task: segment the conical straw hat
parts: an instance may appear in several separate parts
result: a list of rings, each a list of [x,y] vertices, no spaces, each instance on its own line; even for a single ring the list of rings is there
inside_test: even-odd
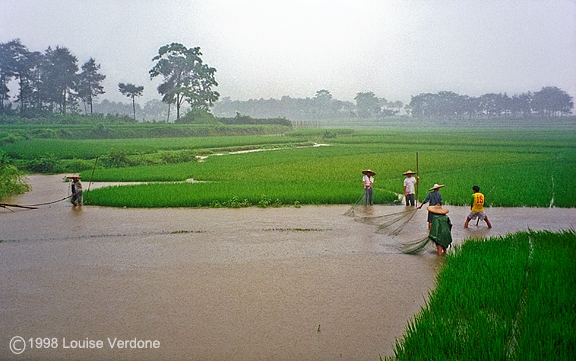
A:
[[[437,205],[433,206],[428,206],[427,209],[430,212],[435,214],[439,214],[443,215],[449,213],[449,210],[441,205]]]
[[[428,190],[431,190],[438,189],[444,187],[444,185],[434,184],[434,185],[433,187]]]
[[[373,171],[369,169],[365,170],[363,170],[362,173],[366,175],[375,175],[377,174]]]
[[[404,171],[403,175],[414,174],[416,174],[416,172],[409,170],[405,172]]]

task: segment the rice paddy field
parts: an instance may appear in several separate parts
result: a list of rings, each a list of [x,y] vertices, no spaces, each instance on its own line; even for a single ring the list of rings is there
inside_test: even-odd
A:
[[[140,139],[134,147],[146,152],[187,147],[202,150],[207,157],[202,161],[114,168],[86,169],[82,174],[84,181],[129,182],[148,182],[146,184],[98,189],[91,192],[87,198],[89,204],[122,207],[205,207],[232,204],[257,205],[263,198],[282,205],[304,204],[352,204],[362,195],[361,170],[369,168],[376,172],[374,191],[375,204],[399,203],[398,195],[403,192],[403,171],[418,169],[420,177],[418,197],[421,201],[434,183],[446,185],[442,190],[445,203],[455,205],[469,205],[472,185],[479,185],[486,197],[488,206],[531,207],[575,207],[576,201],[576,132],[561,130],[448,130],[334,130],[329,132],[325,130],[293,131],[282,136],[164,139]],[[98,149],[114,149],[106,139],[99,147],[95,141],[85,151],[80,141],[52,146],[86,158],[95,157]],[[231,154],[231,150],[256,149],[262,151]]]
[[[514,128],[406,127],[340,129],[330,128],[295,130],[280,135],[82,140],[30,139],[3,145],[2,149],[13,158],[23,160],[52,155],[59,159],[77,159],[91,165],[81,171],[85,192],[91,182],[135,182],[135,184],[94,189],[85,194],[85,204],[127,208],[293,206],[308,204],[354,204],[362,195],[361,170],[369,168],[376,172],[374,198],[376,204],[399,204],[405,170],[417,170],[421,179],[417,197],[422,200],[434,183],[446,185],[441,191],[445,204],[466,205],[470,203],[473,185],[479,185],[486,198],[486,206],[511,207],[576,207],[576,128],[572,124],[567,126]],[[469,240],[446,257],[426,306],[409,323],[405,335],[398,339],[394,360],[492,359],[521,360],[570,360],[576,349],[576,235],[572,229],[558,233],[528,231],[497,238]],[[195,152],[195,160],[123,167],[105,167],[97,161],[115,150],[136,161],[163,152]]]
[[[542,232],[524,232],[488,240],[468,240],[453,254],[449,255],[437,278],[438,286],[431,293],[427,306],[410,322],[404,337],[397,342],[394,360],[573,360],[576,344],[576,261],[576,234],[572,230],[559,233]]]

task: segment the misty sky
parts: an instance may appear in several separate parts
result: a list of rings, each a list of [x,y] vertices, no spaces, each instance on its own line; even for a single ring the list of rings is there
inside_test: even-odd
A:
[[[299,98],[312,97],[321,89],[329,90],[335,99],[352,101],[358,92],[371,92],[390,101],[400,100],[408,103],[411,96],[427,92],[452,91],[463,95],[478,96],[489,92],[514,94],[539,90],[544,86],[557,86],[576,97],[576,0],[253,0],[0,0],[0,43],[19,38],[30,51],[43,51],[49,46],[65,46],[79,59],[79,67],[92,56],[101,66],[101,72],[107,76],[104,83],[106,94],[98,98],[128,102],[118,91],[118,82],[131,83],[145,86],[143,101],[160,97],[156,91],[157,81],[151,82],[148,73],[155,63],[151,61],[161,46],[174,42],[201,49],[204,62],[217,69],[216,78],[221,96],[242,100],[288,96]]]

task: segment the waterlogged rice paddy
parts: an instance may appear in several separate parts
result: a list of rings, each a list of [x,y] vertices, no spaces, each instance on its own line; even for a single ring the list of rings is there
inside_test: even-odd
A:
[[[576,204],[576,136],[574,131],[534,129],[526,130],[437,130],[333,131],[330,137],[317,130],[266,138],[264,147],[255,137],[221,137],[213,145],[194,139],[174,141],[175,150],[196,146],[209,156],[201,162],[115,168],[87,169],[82,173],[85,191],[90,182],[142,182],[146,184],[93,188],[86,196],[88,207],[80,209],[61,203],[35,211],[2,212],[2,272],[3,334],[37,331],[62,337],[99,338],[114,336],[162,340],[160,352],[61,353],[55,350],[50,355],[60,359],[158,359],[162,358],[267,359],[336,359],[362,360],[395,355],[400,360],[431,359],[459,359],[569,360],[575,348],[576,257],[573,208]],[[392,212],[402,190],[403,171],[416,168],[416,152],[420,176],[420,200],[434,183],[447,184],[441,191],[451,211],[456,249],[445,258],[437,258],[433,250],[416,256],[399,254],[395,245],[399,240],[376,233],[377,227],[353,221],[342,213],[361,196],[361,169],[370,168],[376,171],[374,215]],[[472,185],[479,185],[486,196],[493,229],[477,226],[462,230]],[[9,202],[24,204],[53,200],[67,194],[68,185],[58,180],[58,189],[33,187],[34,197],[18,196]],[[417,239],[425,231],[425,213],[418,213],[398,238]],[[165,139],[139,139],[140,152],[152,152],[167,146]],[[227,152],[252,147],[278,150],[236,154]],[[80,144],[67,143],[66,151],[81,157]],[[84,159],[99,155],[97,142],[92,144]],[[310,207],[305,204],[336,204],[330,207]],[[223,209],[258,205],[270,208]],[[2,358],[14,357],[0,348]]]
[[[574,208],[490,208],[488,212],[495,228],[489,229],[483,224],[462,228],[469,207],[449,206],[455,244],[463,249],[445,258],[437,257],[433,246],[418,255],[404,255],[398,251],[398,243],[419,238],[426,233],[426,212],[421,209],[395,238],[378,232],[378,225],[358,222],[356,217],[376,217],[405,209],[401,206],[376,205],[352,217],[344,215],[350,205],[253,208],[236,209],[224,208],[185,208],[129,209],[92,206],[79,208],[62,201],[34,210],[0,209],[0,317],[0,342],[7,346],[12,336],[50,335],[61,341],[113,338],[161,341],[160,349],[27,349],[25,355],[13,355],[7,347],[0,347],[0,359],[117,360],[201,359],[280,360],[373,360],[394,355],[395,342],[401,340],[407,324],[427,303],[429,291],[438,289],[439,297],[448,297],[453,316],[462,315],[462,323],[496,319],[507,322],[498,308],[488,304],[503,294],[507,314],[514,314],[514,303],[519,299],[516,336],[483,334],[476,337],[474,324],[461,331],[466,337],[468,359],[478,359],[472,349],[475,340],[492,340],[509,345],[520,356],[519,350],[537,350],[523,329],[529,311],[544,323],[538,336],[549,344],[565,336],[561,350],[572,347],[573,309],[574,281],[574,235],[547,236],[545,244],[537,233],[528,244],[524,236],[510,240],[505,235],[529,229],[559,231],[576,223]],[[6,200],[14,204],[30,204],[50,201],[69,190],[60,175],[50,176],[31,176],[32,192]],[[470,317],[456,309],[466,302],[479,306],[480,317]],[[525,300],[534,298],[546,306],[520,307]],[[452,278],[435,276],[443,269],[457,269]],[[439,325],[434,324],[433,334],[450,333]],[[518,284],[534,287],[518,296]],[[485,250],[494,240],[483,242],[482,238],[495,238],[496,248]],[[522,337],[529,345],[512,346]],[[531,278],[523,283],[522,277],[529,269]],[[470,250],[478,248],[470,257],[464,257]],[[459,341],[445,347],[458,347]]]

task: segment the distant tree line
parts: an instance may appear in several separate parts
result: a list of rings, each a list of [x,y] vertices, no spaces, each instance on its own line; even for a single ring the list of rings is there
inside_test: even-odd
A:
[[[441,92],[434,94],[429,93],[413,96],[410,103],[406,107],[406,112],[415,117],[422,118],[468,119],[483,118],[496,118],[507,117],[519,118],[535,116],[546,118],[570,115],[574,106],[573,98],[564,91],[555,86],[543,87],[539,92],[530,92],[509,96],[505,93],[496,94],[491,93],[476,97],[461,95],[448,91]]]
[[[179,122],[183,109],[194,111],[207,112],[211,109],[215,117],[232,118],[239,114],[257,118],[270,119],[285,118],[293,120],[311,120],[349,118],[382,118],[405,113],[411,116],[421,118],[466,119],[510,117],[557,117],[571,114],[574,105],[573,98],[564,91],[554,86],[543,87],[540,91],[512,95],[491,93],[476,97],[460,95],[450,91],[435,93],[423,93],[412,97],[410,103],[405,105],[400,101],[389,101],[370,92],[358,92],[353,102],[334,99],[329,90],[321,89],[311,98],[293,98],[286,95],[280,99],[265,99],[242,101],[226,98],[219,100],[220,94],[212,89],[218,86],[215,77],[216,69],[202,62],[200,48],[188,48],[176,42],[160,47],[156,56],[151,60],[157,62],[148,72],[151,79],[160,77],[162,82],[157,89],[163,100],[150,100],[142,109],[134,99],[142,95],[144,87],[128,83],[118,83],[118,91],[131,99],[132,106],[105,100],[99,103],[96,99],[105,93],[102,83],[107,76],[100,73],[100,66],[92,57],[80,67],[76,57],[65,47],[47,48],[44,52],[30,51],[17,38],[8,43],[0,43],[0,114],[16,114],[22,117],[43,116],[56,113],[65,114],[69,113],[131,115],[135,119],[151,121]],[[12,95],[8,86],[10,82],[17,82],[18,94]]]
[[[574,105],[572,97],[558,87],[548,86],[537,92],[529,92],[511,96],[491,93],[476,97],[460,95],[450,91],[435,93],[423,93],[412,97],[410,103],[405,105],[400,101],[388,101],[384,98],[379,98],[372,92],[357,93],[353,103],[334,99],[328,90],[319,90],[313,98],[293,98],[285,96],[280,99],[253,99],[246,101],[232,100],[227,97],[215,104],[213,111],[216,116],[231,116],[237,112],[260,118],[285,117],[294,120],[311,120],[349,118],[353,117],[364,118],[379,118],[398,115],[403,109],[408,116],[420,118],[463,119],[514,117],[518,118],[535,116],[542,117],[557,117],[571,114]]]
[[[399,114],[404,104],[400,101],[390,102],[383,98],[378,98],[373,92],[357,93],[355,99],[356,103],[334,99],[328,90],[323,89],[316,92],[315,96],[311,98],[293,98],[285,95],[280,99],[252,99],[247,101],[231,100],[228,96],[215,103],[213,111],[217,117],[231,117],[238,113],[249,115],[258,118],[287,118],[293,120],[313,120],[358,117],[371,118],[389,116]]]
[[[6,113],[10,111],[13,105],[8,85],[13,79],[17,82],[19,91],[13,99],[20,115],[25,116],[46,113],[56,113],[65,114],[77,109],[78,102],[82,100],[86,112],[91,111],[94,98],[104,93],[101,83],[106,77],[99,73],[100,66],[92,57],[79,68],[78,60],[67,48],[58,46],[54,48],[48,47],[43,53],[36,51],[30,51],[17,39],[9,42],[0,44],[0,113]]]
[[[82,103],[84,114],[93,114],[96,97],[105,93],[102,83],[107,77],[100,73],[100,66],[92,57],[79,68],[77,59],[68,48],[57,46],[53,49],[49,46],[43,53],[36,51],[29,51],[18,38],[6,43],[0,43],[0,114],[15,114],[25,117],[30,117],[55,113],[65,114],[82,112]],[[188,103],[192,110],[208,111],[218,99],[220,94],[212,89],[218,85],[214,77],[216,70],[202,62],[200,47],[188,48],[178,42],[160,47],[158,55],[151,60],[157,62],[149,72],[150,79],[160,76],[163,80],[157,90],[162,96],[162,100],[168,107],[167,116],[173,103],[176,107],[176,118],[180,118],[180,109],[184,102]],[[142,95],[144,87],[128,83],[118,83],[118,90],[132,100],[132,116],[136,120],[136,107],[135,98]],[[18,93],[11,96],[9,85],[13,81],[17,82]]]

